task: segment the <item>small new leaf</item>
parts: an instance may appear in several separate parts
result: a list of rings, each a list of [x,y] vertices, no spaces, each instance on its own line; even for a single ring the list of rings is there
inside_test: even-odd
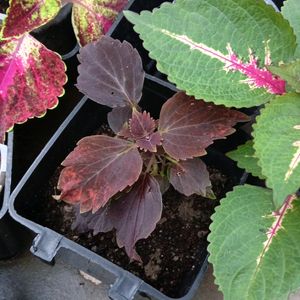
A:
[[[165,151],[172,157],[178,160],[184,160],[198,156],[202,156],[206,154],[205,149],[216,139],[221,139],[231,134],[236,130],[232,127],[238,122],[248,121],[248,117],[242,113],[237,111],[228,109],[223,106],[218,106],[211,103],[207,103],[201,100],[196,100],[192,97],[188,96],[183,92],[178,92],[163,105],[160,114],[158,129],[162,137],[162,145]]]
[[[151,118],[150,114],[144,111],[143,113],[139,112],[135,109],[134,110],[132,116],[129,122],[130,137],[134,139],[139,148],[146,151],[154,152],[158,151],[157,150],[156,146],[161,145],[161,136],[159,132],[153,132],[156,128],[156,124],[155,119]]]
[[[170,182],[176,190],[186,196],[190,196],[193,194],[198,194],[204,197],[209,197],[213,196],[211,183],[209,178],[209,174],[207,170],[206,166],[199,158],[189,159],[190,160],[182,161],[178,162],[178,164],[174,165],[170,168]]]
[[[261,179],[265,179],[265,176],[262,175],[261,167],[259,166],[259,162],[257,157],[255,156],[255,152],[253,146],[253,141],[251,140],[252,141],[248,141],[243,145],[239,146],[237,149],[230,152],[226,154],[228,157],[237,162],[238,167],[244,169],[249,173],[260,178]]]
[[[79,141],[76,147],[61,164],[65,167],[62,171],[59,178],[58,187],[61,191],[60,199],[66,202],[73,204],[80,203],[80,211],[85,212],[90,211],[95,212],[106,204],[112,196],[130,186],[137,181],[142,170],[142,159],[135,145],[125,140],[102,135],[97,135],[84,138]]]
[[[77,85],[80,91],[96,102],[113,108],[118,107],[130,106],[135,107],[141,98],[144,79],[144,73],[141,59],[137,51],[126,41],[122,42],[115,40],[110,37],[104,36],[98,41],[87,45],[81,48],[78,58],[81,63],[78,68],[79,74]]]

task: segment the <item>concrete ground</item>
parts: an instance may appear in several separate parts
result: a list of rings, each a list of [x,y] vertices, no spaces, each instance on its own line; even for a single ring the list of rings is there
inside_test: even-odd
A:
[[[26,253],[14,259],[4,261],[0,261],[0,300],[110,300],[107,296],[108,286],[101,283],[95,284],[90,281],[85,279],[79,272],[79,270],[74,269],[59,262],[52,266],[45,263],[34,257],[28,251]],[[224,298],[213,283],[212,266],[210,265],[201,286],[193,300],[221,300]],[[300,300],[300,293],[291,296],[289,300]]]
[[[0,261],[0,300],[91,300],[110,300],[107,296],[108,286],[101,283],[97,285],[86,279],[79,273],[79,271],[60,262],[58,262],[53,266],[47,264],[36,258],[28,252],[11,260],[4,261]],[[204,281],[197,294],[194,300],[216,300],[223,299],[221,293],[217,291],[217,287],[213,283],[212,270],[211,265],[206,274]]]

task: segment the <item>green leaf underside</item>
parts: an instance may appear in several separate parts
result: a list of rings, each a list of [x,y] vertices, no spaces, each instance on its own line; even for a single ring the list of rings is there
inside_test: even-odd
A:
[[[295,56],[300,59],[300,4],[299,0],[287,0],[289,1],[284,1],[284,5],[281,10],[281,12],[285,19],[287,19],[294,30],[294,32],[297,38],[297,44],[298,44],[295,52]]]
[[[262,68],[270,50],[272,63],[288,60],[293,55],[295,48],[295,37],[287,21],[271,7],[266,5],[262,1],[242,0],[214,0],[200,1],[190,0],[186,1],[180,0],[174,4],[164,3],[160,8],[150,12],[142,12],[140,16],[131,12],[124,12],[128,20],[135,24],[134,28],[144,41],[144,47],[150,51],[150,56],[156,60],[158,69],[162,72],[168,74],[170,81],[175,82],[178,88],[183,90],[199,99],[203,99],[228,106],[243,107],[250,107],[267,102],[274,97],[264,88],[254,88],[245,82],[246,76],[238,71],[228,71],[223,61],[216,57],[215,53],[228,57],[231,49],[244,64],[249,63],[249,48],[253,51],[258,59],[259,67]],[[201,45],[207,49],[215,51],[213,56],[198,50],[196,45]],[[187,41],[195,46],[184,43],[183,40]]]
[[[48,0],[44,1],[28,0],[10,0],[10,6],[7,12],[7,18],[5,19],[3,28],[0,33],[0,37],[5,38],[14,37],[18,37],[35,29],[45,24],[55,17],[59,10],[61,6],[60,0]]]
[[[283,208],[280,216],[272,216],[272,191],[263,188],[247,185],[236,187],[233,192],[228,193],[226,198],[222,201],[212,218],[213,222],[210,228],[211,233],[208,237],[210,244],[208,249],[210,253],[209,261],[214,264],[214,273],[216,281],[223,293],[225,299],[236,300],[257,299],[261,300],[280,299],[287,299],[290,292],[294,291],[300,287],[300,223],[300,205],[299,200],[290,199]],[[270,238],[270,229],[274,227],[278,225],[276,234]]]
[[[291,86],[292,88],[298,92],[300,92],[300,59],[297,60],[286,64],[279,64],[279,66],[269,66],[269,70],[273,73],[279,76],[283,79],[286,80],[287,84]]]
[[[266,106],[261,112],[261,115],[257,118],[257,122],[254,126],[254,147],[256,155],[259,159],[259,163],[262,169],[263,175],[267,177],[267,183],[268,187],[272,188],[274,193],[274,203],[276,208],[280,207],[287,195],[295,193],[298,189],[300,185],[300,170],[299,166],[300,156],[300,95],[291,93],[277,98]]]
[[[255,152],[253,146],[253,141],[248,141],[243,145],[239,146],[236,150],[234,150],[226,154],[228,157],[237,162],[238,167],[244,169],[249,173],[260,178],[260,179],[264,179],[266,178],[262,175],[260,166],[258,164],[258,160],[256,156],[255,158]]]

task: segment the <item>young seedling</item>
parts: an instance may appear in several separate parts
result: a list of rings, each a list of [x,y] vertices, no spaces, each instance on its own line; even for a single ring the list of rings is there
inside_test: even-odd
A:
[[[179,192],[187,196],[197,194],[207,197],[214,197],[206,165],[199,157],[206,154],[206,149],[216,139],[221,139],[235,131],[232,126],[241,121],[247,121],[248,117],[241,112],[198,100],[179,91],[164,103],[160,112],[159,120],[154,120],[147,111],[142,111],[138,104],[142,96],[144,76],[141,59],[135,49],[127,42],[121,42],[108,37],[103,37],[98,42],[89,44],[81,49],[79,57],[80,62],[78,84],[78,89],[97,103],[109,106],[113,109],[108,115],[108,122],[116,136],[94,135],[81,139],[75,148],[62,163],[64,167],[59,178],[58,187],[61,191],[60,199],[71,204],[80,205],[80,213],[75,226],[82,230],[93,230],[95,234],[116,229],[118,247],[124,247],[130,259],[141,260],[135,249],[135,245],[138,240],[149,237],[161,217],[162,209],[162,192],[168,189],[168,182]]]

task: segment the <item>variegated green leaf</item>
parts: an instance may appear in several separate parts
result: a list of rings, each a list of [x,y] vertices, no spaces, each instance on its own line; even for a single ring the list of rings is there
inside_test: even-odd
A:
[[[258,164],[258,160],[256,156],[255,157],[255,152],[253,146],[253,141],[251,140],[252,141],[248,141],[243,145],[239,146],[237,149],[230,152],[226,154],[228,157],[237,162],[238,167],[239,167],[246,170],[246,171],[250,173],[254,176],[256,176],[262,179],[266,178],[262,175],[260,166]]]
[[[257,122],[254,126],[254,146],[256,155],[259,159],[259,163],[262,169],[263,175],[267,177],[267,185],[274,190],[274,203],[277,209],[280,207],[287,195],[295,193],[300,186],[300,98],[300,94],[292,93],[277,98],[266,106],[261,112],[261,115],[257,118]]]
[[[119,12],[123,9],[126,4],[127,4],[128,0],[72,0],[73,4],[72,19],[73,26],[79,43],[83,46],[93,41],[97,40],[109,30]]]
[[[286,61],[292,57],[296,46],[295,37],[289,24],[280,13],[275,12],[273,8],[262,1],[244,0],[207,0],[203,1],[195,0],[179,0],[172,4],[166,3],[152,12],[144,11],[139,15],[128,11],[124,13],[128,20],[135,24],[134,28],[144,41],[144,46],[150,52],[150,56],[157,61],[157,67],[162,72],[168,74],[168,79],[176,84],[178,88],[183,90],[199,99],[203,99],[228,106],[241,107],[250,107],[264,103],[274,98],[274,94],[285,94],[285,82],[268,71],[266,67],[272,63],[277,63],[282,60]]]
[[[300,92],[300,59],[297,60],[289,63],[280,63],[279,66],[269,66],[269,70],[273,73],[279,76],[286,81],[288,85],[298,92]],[[299,21],[300,23],[300,19],[299,17]]]
[[[297,46],[295,54],[297,58],[300,58],[300,1],[298,0],[286,0],[288,1],[284,1],[284,5],[281,10],[282,13],[284,17],[288,20],[290,24],[293,28],[297,38]]]
[[[59,10],[61,6],[61,0],[11,0],[6,19],[5,19],[3,28],[0,34],[0,38],[18,37],[35,29],[46,23],[55,17]]]
[[[273,213],[272,190],[246,185],[237,187],[222,200],[220,205],[212,217],[213,222],[210,227],[211,233],[208,238],[210,244],[208,249],[210,254],[209,261],[213,264],[216,281],[224,295],[224,300],[276,300],[287,299],[290,293],[300,288],[300,201],[291,196],[286,199],[281,209]]]

